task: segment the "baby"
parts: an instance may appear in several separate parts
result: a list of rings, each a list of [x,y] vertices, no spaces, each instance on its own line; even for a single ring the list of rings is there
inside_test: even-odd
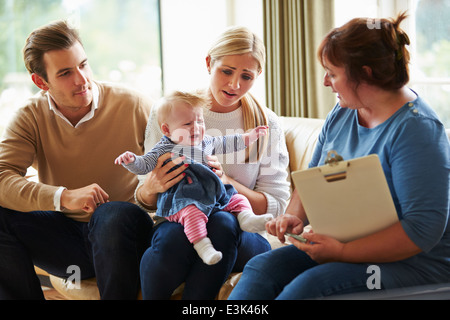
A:
[[[272,214],[255,215],[247,198],[239,194],[231,184],[224,185],[217,175],[209,167],[206,159],[207,155],[230,153],[245,149],[262,136],[267,135],[269,127],[261,126],[256,128],[247,133],[226,136],[214,137],[205,135],[205,126],[203,118],[203,106],[208,105],[208,100],[200,95],[177,91],[162,99],[157,107],[158,120],[161,130],[164,135],[154,148],[143,156],[138,156],[128,151],[116,158],[115,163],[121,164],[132,173],[142,175],[146,174],[154,169],[160,156],[168,152],[172,152],[176,156],[183,156],[187,163],[188,167],[184,172],[187,177],[173,187],[158,196],[156,215],[164,217],[169,221],[183,224],[188,239],[192,244],[204,263],[210,265],[218,263],[222,258],[222,252],[216,251],[207,235],[206,224],[211,213],[222,210],[235,214],[242,230],[250,232],[256,232],[265,230],[265,223],[273,218]]]

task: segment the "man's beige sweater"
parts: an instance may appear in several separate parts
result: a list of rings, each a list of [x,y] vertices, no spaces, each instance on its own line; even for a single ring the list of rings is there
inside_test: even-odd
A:
[[[98,107],[92,119],[81,124],[76,128],[50,110],[46,93],[41,92],[29,99],[17,113],[8,127],[0,144],[0,206],[18,211],[25,212],[40,210],[47,211],[55,210],[54,195],[59,188],[75,189],[96,183],[108,193],[111,201],[125,201],[134,202],[134,192],[138,181],[136,176],[120,166],[114,164],[114,159],[126,150],[139,154],[144,154],[144,143],[145,131],[150,109],[150,102],[137,93],[118,86],[98,82],[99,95]],[[24,176],[31,165],[38,171],[39,183],[28,181]],[[89,218],[86,214],[73,212],[66,215],[76,220],[85,221]]]

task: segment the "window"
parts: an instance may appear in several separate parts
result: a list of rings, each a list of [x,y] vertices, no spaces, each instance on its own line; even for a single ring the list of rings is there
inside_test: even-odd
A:
[[[415,28],[411,31],[415,34],[413,45],[413,58],[411,83],[411,87],[424,97],[436,111],[447,128],[450,128],[450,109],[448,105],[450,98],[450,25],[448,21],[450,14],[450,1],[446,0],[415,0],[410,3],[411,14]]]
[[[379,17],[378,12],[378,0],[366,0],[362,1],[358,0],[335,0],[335,27],[341,26],[350,20],[356,17]]]
[[[159,0],[135,0],[131,1],[115,0],[38,0],[34,1],[20,0],[0,0],[0,28],[2,32],[0,39],[0,136],[11,116],[25,98],[38,91],[37,87],[33,84],[24,66],[22,55],[22,48],[29,33],[36,28],[55,20],[66,19],[79,29],[95,79],[104,81],[121,82],[137,89],[154,98],[161,96],[162,86],[159,10]]]
[[[175,90],[194,90],[209,87],[209,77],[206,67],[205,59],[210,46],[215,39],[229,26],[238,25],[247,27],[263,39],[263,11],[262,0],[161,0],[161,15],[163,50],[164,90],[168,92]],[[259,77],[251,91],[259,101],[265,102],[265,82],[263,73]]]
[[[407,11],[409,18],[403,22],[402,27],[410,36],[411,44],[409,49],[411,53],[411,79],[409,86],[425,99],[437,113],[446,128],[450,128],[450,108],[447,107],[450,100],[450,54],[450,25],[447,20],[450,15],[450,0],[370,0],[365,1],[353,0],[335,0],[336,27],[355,17],[395,17],[399,12]]]

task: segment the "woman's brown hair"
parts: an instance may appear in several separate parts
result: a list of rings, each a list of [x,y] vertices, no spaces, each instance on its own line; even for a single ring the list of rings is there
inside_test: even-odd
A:
[[[350,21],[341,27],[333,29],[325,38],[318,49],[318,58],[324,66],[325,59],[335,66],[344,67],[348,78],[356,84],[363,82],[374,85],[386,90],[397,90],[409,82],[409,68],[410,56],[406,46],[410,44],[408,36],[400,27],[401,22],[408,17],[405,12],[398,15],[397,19],[381,19],[357,18]]]

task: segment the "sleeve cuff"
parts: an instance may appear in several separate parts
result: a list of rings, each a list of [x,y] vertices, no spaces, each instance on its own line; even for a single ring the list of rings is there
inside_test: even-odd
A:
[[[280,215],[278,201],[272,196],[265,192],[260,192],[265,196],[267,203],[267,209],[266,213],[271,214],[275,217],[274,218]]]
[[[63,191],[67,189],[65,187],[61,187],[55,192],[54,197],[54,205],[55,211],[62,211],[61,206],[61,196]]]

